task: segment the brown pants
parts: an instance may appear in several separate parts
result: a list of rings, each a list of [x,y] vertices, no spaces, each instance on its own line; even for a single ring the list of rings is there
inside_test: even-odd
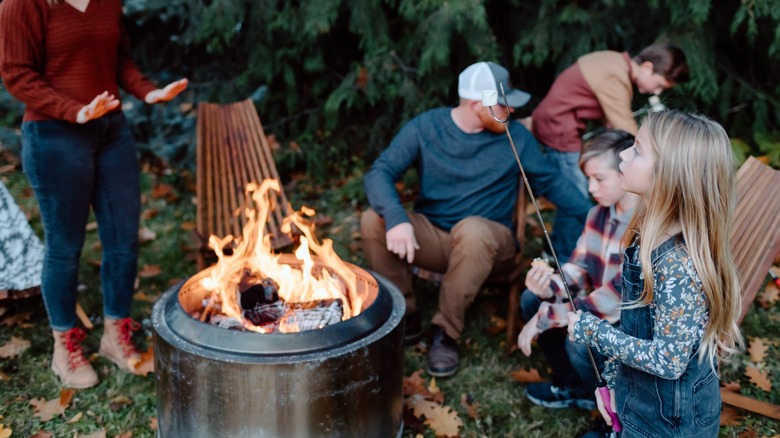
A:
[[[491,272],[510,268],[515,254],[515,239],[510,229],[499,223],[477,216],[468,217],[455,224],[451,231],[447,232],[436,227],[421,213],[408,212],[420,249],[415,252],[413,265],[432,271],[444,273],[439,293],[438,310],[433,318],[432,323],[442,328],[451,338],[458,339],[463,329],[466,310],[473,302],[480,288]],[[385,220],[370,208],[362,214],[361,225],[363,250],[370,269],[387,278],[399,288],[406,298],[407,314],[416,311],[416,299],[412,284],[411,266],[405,260],[387,250]]]

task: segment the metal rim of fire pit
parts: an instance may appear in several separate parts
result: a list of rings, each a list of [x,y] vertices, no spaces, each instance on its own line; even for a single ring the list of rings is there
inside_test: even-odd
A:
[[[354,265],[348,264],[368,293],[360,314],[347,320],[315,330],[293,333],[261,333],[230,330],[210,325],[193,318],[181,303],[182,297],[193,290],[192,286],[197,284],[210,274],[210,268],[199,272],[165,295],[163,306],[156,306],[154,310],[163,314],[157,321],[164,321],[165,327],[155,327],[159,331],[170,331],[183,341],[179,347],[184,349],[193,348],[197,349],[201,355],[210,356],[209,351],[220,355],[229,354],[241,356],[262,357],[267,360],[277,356],[280,360],[289,361],[291,355],[298,355],[328,351],[334,354],[339,347],[348,346],[354,349],[356,341],[369,341],[373,332],[382,331],[389,319],[398,319],[398,309],[405,309],[405,303],[394,294],[380,293],[377,283],[371,273]],[[170,294],[179,294],[179,299],[170,299]],[[393,321],[392,327],[398,324]]]

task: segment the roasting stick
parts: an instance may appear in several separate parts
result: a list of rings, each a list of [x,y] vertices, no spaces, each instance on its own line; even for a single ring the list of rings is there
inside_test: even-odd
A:
[[[546,228],[536,199],[531,188],[509,129],[510,110],[502,82],[498,82],[507,112],[506,118],[498,118],[492,107],[498,104],[498,90],[482,90],[482,105],[488,108],[493,118],[498,122],[503,124],[517,164],[520,170],[524,184],[530,197],[545,237],[546,242],[559,272],[565,292],[575,311],[578,310],[570,290],[560,263]],[[612,420],[612,426],[613,432],[620,432],[622,428],[616,413],[612,411],[609,390],[599,371],[590,346],[586,345],[589,359],[597,378],[598,391],[606,409]]]

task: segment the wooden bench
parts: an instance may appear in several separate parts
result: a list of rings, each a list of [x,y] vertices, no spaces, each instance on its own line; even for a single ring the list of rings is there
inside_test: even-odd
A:
[[[207,266],[207,258],[212,252],[208,247],[209,235],[215,235],[221,238],[229,235],[240,236],[245,220],[242,210],[246,204],[245,189],[250,182],[261,183],[263,179],[272,178],[281,182],[259,117],[251,98],[239,102],[224,104],[202,102],[198,104],[197,123],[197,207],[196,230],[199,247],[197,261],[200,271]],[[284,192],[280,191],[276,198],[266,226],[266,233],[271,236],[272,248],[279,249],[292,243],[291,237],[280,231],[283,218],[292,212]]]

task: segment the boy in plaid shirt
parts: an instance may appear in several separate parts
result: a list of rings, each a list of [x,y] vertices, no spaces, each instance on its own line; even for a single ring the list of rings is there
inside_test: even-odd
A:
[[[585,227],[569,260],[562,267],[577,308],[588,311],[614,324],[618,323],[620,317],[621,289],[621,240],[630,220],[638,197],[621,189],[622,175],[619,170],[619,153],[634,144],[634,136],[619,130],[611,130],[600,135],[584,146],[579,162],[580,167],[588,180],[588,190],[598,204],[590,210]],[[597,381],[585,346],[567,340],[567,313],[573,309],[568,300],[560,277],[546,264],[535,263],[526,275],[526,289],[521,298],[521,312],[526,323],[518,337],[518,347],[528,357],[531,353],[531,343],[538,338],[538,345],[552,368],[553,381],[528,384],[525,395],[535,404],[551,408],[579,407],[583,409],[595,409],[594,391]],[[603,370],[604,357],[594,353],[599,369]]]

